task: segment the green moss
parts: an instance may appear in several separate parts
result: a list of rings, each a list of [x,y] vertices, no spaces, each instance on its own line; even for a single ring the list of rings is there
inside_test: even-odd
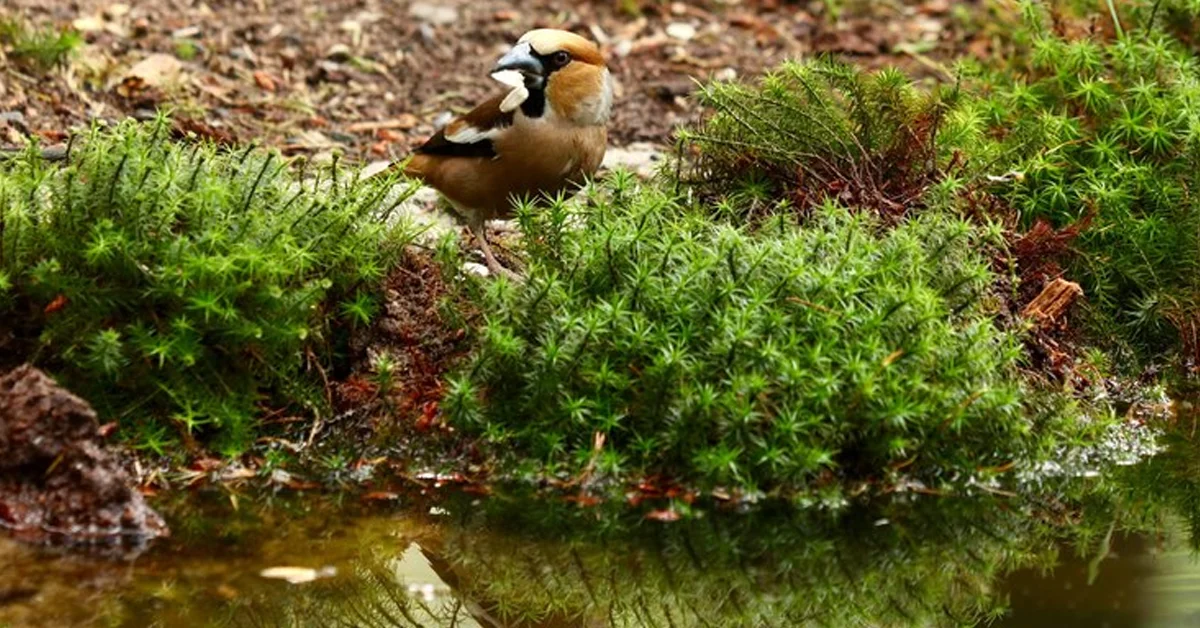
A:
[[[697,156],[689,164],[687,177],[707,194],[721,196],[746,185],[761,188],[779,198],[791,198],[799,209],[806,209],[832,198],[851,207],[870,209],[884,215],[902,215],[919,202],[926,189],[936,178],[934,133],[953,94],[917,90],[905,74],[892,68],[870,73],[848,65],[827,61],[783,64],[755,84],[713,82],[700,90],[701,102],[712,109],[712,115],[698,128],[681,132],[681,140],[692,145]]]
[[[955,87],[921,90],[894,69],[871,73],[827,61],[785,64],[755,84],[713,83],[700,92],[713,114],[701,126],[682,135],[697,152],[685,171],[702,192],[751,217],[776,211],[772,204],[784,198],[794,207],[811,209],[828,199],[886,217],[907,216],[930,207],[998,220],[1012,227],[1014,242],[1042,220],[1060,236],[1019,243],[1009,261],[1027,284],[1021,293],[1030,299],[1048,278],[1061,272],[1084,287],[1084,316],[1074,322],[1087,330],[1086,341],[1114,352],[1125,371],[1138,371],[1155,362],[1200,362],[1200,200],[1200,67],[1188,26],[1200,15],[1191,1],[1165,1],[1091,4],[1089,18],[1105,27],[1086,29],[1069,26],[1080,17],[1067,6],[1055,5],[1053,19],[1041,3],[1022,3],[1020,21],[999,38],[1008,60],[991,66],[968,58],[959,63]]]
[[[191,61],[196,59],[200,51],[195,42],[188,40],[182,40],[175,44],[175,53],[176,57],[184,61]]]
[[[984,186],[1014,212],[1025,230],[1041,219],[1060,229],[1076,223],[1087,225],[1070,245],[1076,254],[1063,256],[1068,276],[1084,286],[1094,341],[1127,350],[1135,365],[1167,355],[1200,356],[1200,340],[1194,324],[1200,312],[1200,208],[1195,193],[1200,177],[1200,65],[1179,41],[1156,31],[1133,29],[1124,37],[1071,39],[1055,35],[1039,12],[1031,8],[1022,40],[1030,43],[1007,67],[993,70],[965,65],[966,89],[975,95],[951,116],[942,137],[945,149],[967,155],[967,180],[993,182]]]
[[[1051,428],[1026,410],[1016,372],[1021,343],[995,326],[985,306],[993,278],[979,252],[980,232],[964,221],[933,213],[881,232],[874,218],[823,204],[801,228],[787,218],[776,218],[752,230],[714,221],[654,188],[638,188],[620,174],[577,212],[561,204],[521,212],[522,227],[532,247],[528,280],[520,285],[494,280],[476,288],[485,320],[473,359],[451,381],[445,408],[457,425],[487,437],[498,449],[542,462],[549,471],[590,469],[614,476],[659,472],[702,483],[804,492],[816,485],[886,482],[903,472],[933,482],[1034,454]]]
[[[203,439],[224,452],[238,452],[252,442],[263,405],[325,409],[319,372],[333,367],[347,330],[370,321],[378,283],[414,232],[389,222],[395,178],[383,177],[365,182],[336,165],[315,168],[311,181],[300,180],[277,154],[245,148],[232,152],[205,145],[188,146],[168,141],[166,118],[150,124],[124,123],[112,130],[97,128],[75,140],[65,164],[45,162],[36,147],[0,165],[0,318],[15,332],[18,359],[30,359],[65,381],[144,446],[162,452],[181,435]]]
[[[71,29],[34,28],[18,20],[9,18],[0,18],[0,44],[4,49],[8,58],[26,70],[37,72],[45,72],[57,66],[64,64],[83,42],[82,35]]]

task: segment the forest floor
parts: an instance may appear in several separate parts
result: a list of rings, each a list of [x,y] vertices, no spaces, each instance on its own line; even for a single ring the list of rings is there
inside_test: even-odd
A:
[[[486,76],[493,61],[524,32],[535,27],[569,28],[600,41],[619,84],[611,145],[670,144],[672,129],[700,114],[690,97],[695,79],[751,77],[785,59],[832,53],[866,66],[899,65],[918,78],[946,75],[938,61],[963,52],[988,55],[989,43],[980,21],[986,10],[977,2],[780,2],[776,0],[744,0],[729,2],[672,2],[535,0],[523,3],[402,0],[220,0],[184,3],[155,0],[126,5],[97,0],[47,3],[40,0],[8,0],[0,15],[42,27],[74,28],[86,41],[72,63],[42,76],[29,75],[0,59],[0,146],[20,146],[30,134],[61,143],[67,131],[94,120],[152,116],[158,106],[174,109],[178,129],[225,142],[255,142],[297,155],[326,156],[335,150],[358,162],[401,159],[433,132],[438,121],[466,110],[500,88]]]

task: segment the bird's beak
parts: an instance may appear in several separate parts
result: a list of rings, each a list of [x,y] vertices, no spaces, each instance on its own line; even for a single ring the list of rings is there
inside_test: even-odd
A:
[[[545,80],[545,68],[541,61],[535,56],[529,43],[525,42],[517,44],[498,60],[491,73],[494,73],[507,70],[520,72],[524,76],[526,86],[530,88],[541,88]]]

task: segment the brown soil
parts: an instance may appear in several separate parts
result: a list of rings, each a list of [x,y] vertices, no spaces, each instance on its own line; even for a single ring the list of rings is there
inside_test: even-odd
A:
[[[122,467],[120,455],[105,445],[95,412],[82,400],[57,386],[48,376],[29,366],[20,367],[0,378],[0,527],[10,528],[18,538],[37,542],[62,541],[77,543],[140,543],[169,533],[161,517],[146,504],[131,475]]]
[[[262,142],[295,153],[321,153],[337,149],[358,160],[398,159],[430,134],[439,115],[463,111],[498,89],[486,72],[503,49],[530,27],[552,26],[573,29],[602,42],[621,89],[613,127],[613,146],[640,141],[670,143],[672,129],[697,114],[690,98],[694,78],[752,76],[782,60],[826,52],[847,56],[863,65],[899,64],[920,77],[940,72],[934,59],[980,44],[966,39],[951,14],[970,15],[976,4],[933,0],[899,3],[838,2],[846,8],[838,21],[824,14],[825,2],[782,3],[777,0],[747,0],[729,3],[535,0],[517,5],[500,0],[423,2],[408,0],[219,0],[200,3],[144,2],[9,0],[0,13],[40,25],[79,28],[89,42],[71,65],[37,77],[11,64],[0,72],[0,145],[16,145],[32,133],[60,142],[64,131],[96,119],[151,116],[156,106],[173,106],[182,129],[215,139]]]
[[[352,407],[380,394],[373,374],[380,359],[385,357],[393,366],[390,389],[381,393],[396,411],[390,414],[405,417],[416,417],[428,425],[438,414],[438,404],[442,396],[442,376],[453,361],[462,356],[467,346],[464,327],[449,320],[443,308],[453,308],[456,304],[447,300],[447,288],[437,265],[427,254],[410,251],[403,262],[386,280],[383,289],[383,311],[369,330],[354,339],[351,346],[355,361],[354,373],[340,387],[339,396],[344,405]],[[462,311],[454,313],[462,324],[468,318]]]

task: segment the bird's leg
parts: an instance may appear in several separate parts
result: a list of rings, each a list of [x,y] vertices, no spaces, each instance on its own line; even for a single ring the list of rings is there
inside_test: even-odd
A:
[[[492,252],[486,237],[486,227],[484,221],[470,221],[468,226],[478,241],[484,256],[487,267],[492,274],[506,277],[512,279],[517,277],[516,273],[502,266]]]

